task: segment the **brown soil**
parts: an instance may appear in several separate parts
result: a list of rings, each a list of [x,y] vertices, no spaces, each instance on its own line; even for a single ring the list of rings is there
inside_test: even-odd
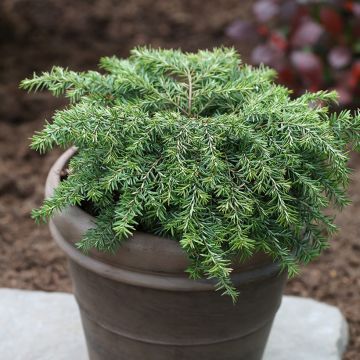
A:
[[[126,57],[130,48],[139,44],[168,47],[181,47],[186,50],[211,47],[223,44],[229,45],[223,34],[224,26],[235,18],[247,16],[248,1],[225,0],[220,3],[215,0],[202,1],[198,0],[157,1],[151,0],[118,1],[112,0],[84,1],[56,0],[2,0],[0,4],[0,171],[0,287],[7,287],[53,291],[72,291],[64,256],[51,240],[47,226],[36,226],[29,216],[30,210],[40,204],[43,196],[43,187],[47,171],[60,152],[55,151],[43,157],[28,149],[29,137],[42,126],[44,118],[49,118],[55,108],[64,104],[63,100],[55,99],[44,93],[29,96],[17,89],[19,81],[34,71],[47,70],[54,64],[80,69],[94,68],[100,56],[115,54]],[[351,162],[354,171],[349,191],[353,202],[336,220],[342,229],[333,240],[331,248],[316,261],[306,267],[298,278],[289,281],[286,293],[312,297],[339,307],[347,317],[351,331],[351,343],[345,360],[359,360],[360,348],[360,191],[360,156],[354,155]],[[246,57],[247,49],[246,44],[240,48]]]

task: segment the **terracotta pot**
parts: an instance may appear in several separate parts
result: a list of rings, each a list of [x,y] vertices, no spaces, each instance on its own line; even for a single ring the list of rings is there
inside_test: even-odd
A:
[[[80,310],[87,342],[90,359],[99,360],[260,360],[262,356],[275,314],[280,304],[286,275],[279,275],[279,268],[266,255],[258,254],[249,261],[237,266],[232,277],[241,294],[235,306],[230,298],[214,291],[214,283],[207,280],[196,281],[190,280],[184,271],[188,264],[187,257],[176,241],[138,232],[122,246],[115,255],[102,254],[94,251],[85,256],[73,246],[93,224],[94,219],[87,213],[76,207],[71,207],[60,213],[51,220],[50,227],[53,237],[69,258],[71,274],[74,282],[75,294]],[[46,196],[50,196],[60,181],[60,172],[74,152],[71,148],[61,156],[50,171],[46,186]]]

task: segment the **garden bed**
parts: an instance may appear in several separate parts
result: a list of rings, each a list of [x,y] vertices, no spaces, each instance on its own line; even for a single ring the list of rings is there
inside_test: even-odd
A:
[[[41,203],[45,178],[49,167],[61,151],[54,151],[50,155],[40,156],[28,148],[29,138],[34,131],[41,128],[45,117],[49,118],[52,110],[61,104],[61,100],[55,100],[48,94],[29,95],[17,90],[18,82],[36,70],[46,70],[54,63],[79,69],[95,66],[100,56],[115,53],[125,57],[129,48],[138,43],[150,42],[156,46],[176,47],[181,46],[189,50],[219,45],[225,41],[223,30],[226,24],[238,15],[243,15],[244,9],[240,8],[237,1],[227,1],[228,5],[220,13],[214,1],[209,1],[206,10],[208,18],[188,14],[198,14],[201,9],[193,4],[186,7],[174,2],[172,6],[160,1],[154,4],[151,12],[144,11],[150,2],[137,0],[124,11],[116,10],[111,13],[104,8],[102,12],[89,7],[87,15],[82,18],[81,25],[62,26],[65,20],[72,24],[71,19],[80,11],[85,11],[81,6],[70,8],[52,20],[46,19],[49,13],[44,12],[32,17],[21,11],[12,17],[11,1],[4,1],[8,6],[6,12],[0,10],[1,16],[7,16],[7,22],[2,21],[9,36],[0,40],[0,97],[0,198],[0,287],[70,292],[71,288],[64,255],[53,242],[46,226],[36,226],[29,217],[30,210]],[[299,277],[290,281],[287,287],[287,293],[311,297],[336,305],[342,310],[350,323],[351,343],[345,359],[355,360],[360,352],[360,310],[359,306],[360,280],[359,276],[360,258],[360,156],[353,156],[351,163],[354,170],[350,187],[350,194],[353,202],[336,220],[342,229],[332,242],[332,246],[316,261],[305,268]],[[22,25],[15,31],[15,21],[20,21]],[[31,1],[19,1],[25,6]],[[49,34],[55,34],[55,40],[49,38]],[[56,6],[56,1],[47,3]],[[123,26],[115,30],[122,21]],[[110,17],[105,27],[104,21]],[[106,4],[112,1],[99,1]],[[236,3],[235,11],[231,6]],[[44,3],[38,0],[36,4]]]

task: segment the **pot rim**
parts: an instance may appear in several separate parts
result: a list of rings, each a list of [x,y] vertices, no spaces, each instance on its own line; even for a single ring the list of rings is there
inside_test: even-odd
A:
[[[189,264],[186,254],[182,249],[178,242],[139,231],[135,231],[132,237],[123,243],[115,255],[110,255],[93,251],[86,255],[77,249],[74,245],[88,229],[94,226],[95,218],[78,207],[72,206],[59,212],[50,220],[49,225],[52,236],[61,249],[68,255],[70,259],[81,266],[106,278],[136,286],[173,291],[213,291],[217,280],[207,279],[191,280],[185,270]],[[232,273],[231,277],[235,286],[273,277],[279,275],[279,265],[261,253],[261,257],[256,255],[248,262],[241,265]],[[49,171],[45,187],[45,198],[51,197],[55,189],[60,183],[60,173],[68,161],[78,150],[72,146],[59,157]]]

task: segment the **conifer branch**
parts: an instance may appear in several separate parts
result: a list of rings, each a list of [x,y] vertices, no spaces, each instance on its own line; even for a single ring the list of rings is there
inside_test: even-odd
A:
[[[148,48],[136,48],[129,59],[101,58],[100,66],[106,73],[91,71],[79,73],[58,67],[20,83],[22,88],[34,91],[47,89],[56,96],[65,95],[70,101],[68,107],[55,113],[52,121],[32,138],[32,148],[44,153],[56,146],[66,147],[74,145],[79,149],[70,162],[69,177],[63,180],[51,198],[44,201],[43,206],[33,212],[34,219],[43,220],[69,206],[81,206],[84,201],[92,204],[96,213],[96,226],[88,232],[77,246],[84,251],[95,248],[101,251],[114,251],[137,229],[177,239],[191,260],[193,265],[187,270],[192,278],[204,277],[216,280],[218,289],[236,300],[237,292],[231,281],[232,258],[244,259],[260,251],[267,253],[291,275],[296,274],[301,263],[307,263],[329,244],[325,235],[336,230],[332,219],[324,215],[323,210],[333,203],[339,207],[347,204],[346,188],[349,176],[347,164],[349,147],[360,151],[360,112],[353,115],[348,111],[330,114],[326,104],[336,101],[336,93],[324,91],[290,99],[289,90],[273,83],[275,72],[265,67],[255,68],[242,64],[235,50],[225,48],[188,53],[172,50],[156,50]]]

